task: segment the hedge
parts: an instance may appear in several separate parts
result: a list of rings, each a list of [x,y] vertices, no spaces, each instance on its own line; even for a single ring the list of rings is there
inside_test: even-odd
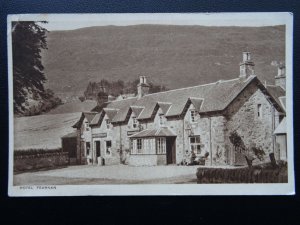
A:
[[[254,166],[251,168],[247,167],[233,168],[197,168],[197,183],[287,183],[288,181],[287,164],[280,162],[275,168],[270,164],[266,164]]]
[[[14,157],[29,156],[41,155],[48,154],[58,153],[62,153],[62,149],[60,148],[56,148],[58,149],[36,149],[20,150],[15,150],[14,153]]]

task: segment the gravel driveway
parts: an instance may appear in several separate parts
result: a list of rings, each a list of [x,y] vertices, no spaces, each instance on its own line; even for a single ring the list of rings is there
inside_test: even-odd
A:
[[[37,184],[57,184],[55,185],[64,184],[62,185],[69,184],[132,184],[147,183],[152,184],[156,183],[160,184],[165,183],[196,183],[196,171],[199,166],[178,166],[174,165],[162,166],[136,167],[125,165],[114,165],[112,166],[70,166],[66,168],[44,171],[23,173],[14,176],[14,185]]]

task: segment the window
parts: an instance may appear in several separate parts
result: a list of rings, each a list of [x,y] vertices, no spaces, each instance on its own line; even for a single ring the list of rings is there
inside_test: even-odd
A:
[[[86,156],[89,156],[90,154],[90,142],[86,142]]]
[[[190,138],[190,143],[191,151],[192,151],[196,154],[201,154],[201,148],[202,146],[200,140],[200,136],[193,136],[191,137]]]
[[[88,131],[90,130],[88,121],[86,121],[85,124],[85,130]]]
[[[138,122],[136,118],[137,117],[132,117],[132,126],[133,128],[137,128],[138,126]]]
[[[164,138],[157,138],[157,143],[156,141],[157,145],[157,154],[165,154],[166,152],[166,139]]]
[[[257,106],[257,117],[260,118],[262,117],[262,106],[263,105],[259,104]]]
[[[156,149],[155,140],[156,142],[155,138],[143,138],[145,139],[138,138],[140,139],[135,139],[131,140],[130,145],[131,150],[131,154],[156,154]]]
[[[196,111],[195,110],[191,110],[190,112],[191,122],[195,122],[196,120]]]
[[[161,126],[165,125],[165,121],[164,114],[160,114],[159,117],[159,122],[160,126]]]
[[[112,152],[111,153],[111,148],[112,144],[111,141],[106,141],[106,156],[111,156]]]
[[[107,129],[110,129],[110,125],[111,123],[109,119],[106,119],[106,125]]]
[[[143,148],[142,143],[142,139],[137,139],[137,153],[142,153],[142,146]]]

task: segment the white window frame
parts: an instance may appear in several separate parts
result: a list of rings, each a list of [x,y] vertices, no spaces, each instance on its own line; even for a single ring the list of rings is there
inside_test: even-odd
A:
[[[194,152],[196,155],[200,155],[202,151],[202,148],[201,139],[200,135],[194,135],[196,136],[191,136],[189,137],[190,147],[190,149],[191,153],[193,149],[194,150],[196,149],[196,153],[195,150]],[[192,144],[192,137],[195,141]],[[199,142],[197,142],[197,138],[199,138]]]
[[[196,110],[192,109],[190,111],[190,120],[193,124],[194,123],[196,122],[196,118],[197,114]]]
[[[112,141],[110,140],[105,140],[105,156],[109,156],[108,157],[112,156]],[[110,142],[110,146],[111,144],[110,148],[110,152],[108,155],[107,150],[107,142]]]
[[[158,137],[160,138],[156,138],[156,154],[166,154],[166,138],[164,137]]]
[[[109,119],[104,120],[106,121],[106,128],[109,129],[110,129],[110,127],[111,123]]]
[[[132,128],[136,129],[137,127],[138,129],[138,121],[136,117],[134,115],[132,118]]]
[[[165,125],[165,121],[164,114],[159,114],[159,124],[160,126],[164,126]]]
[[[89,122],[87,121],[85,121],[84,125],[85,131],[90,131]]]
[[[143,152],[143,139],[142,138],[138,138],[136,143],[137,143],[136,149],[137,149],[136,153],[138,154],[142,154]]]

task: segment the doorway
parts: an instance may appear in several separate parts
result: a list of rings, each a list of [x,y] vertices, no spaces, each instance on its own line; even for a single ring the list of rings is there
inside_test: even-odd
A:
[[[166,158],[167,164],[176,164],[176,137],[167,137],[166,140]]]
[[[100,141],[95,141],[96,156],[96,158],[100,157],[101,155]]]

